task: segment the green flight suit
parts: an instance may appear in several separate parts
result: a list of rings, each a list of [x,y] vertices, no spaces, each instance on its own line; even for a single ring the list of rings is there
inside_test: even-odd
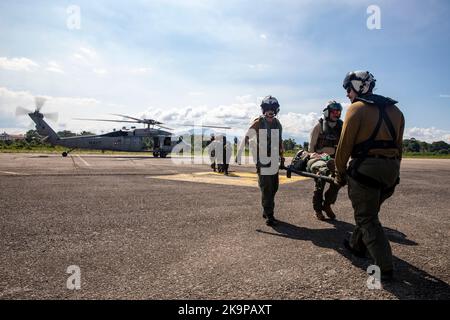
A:
[[[366,176],[372,178],[384,186],[382,187],[373,187],[365,185],[357,181],[353,177],[348,177],[348,193],[353,207],[356,226],[354,231],[350,239],[350,244],[355,250],[362,251],[368,250],[370,254],[374,259],[375,264],[379,266],[382,272],[393,270],[392,257],[392,251],[387,237],[380,222],[378,217],[381,204],[393,194],[399,177],[400,162],[398,159],[366,158],[359,166],[358,171]]]
[[[261,202],[263,209],[263,215],[267,218],[274,218],[275,196],[279,187],[279,176],[278,167],[276,174],[270,175],[265,175],[261,174],[260,167],[269,167],[271,164],[265,165],[260,164],[259,159],[259,147],[258,150],[258,162],[257,167],[258,179],[258,183],[261,193]],[[274,150],[278,151],[282,150],[282,128],[281,123],[275,117],[271,125],[266,121],[264,117],[259,117],[258,122],[257,120],[258,125],[256,127],[259,134],[259,129],[267,129],[267,151],[269,157]],[[279,141],[280,145],[275,149],[273,149],[271,145],[271,129],[278,129],[279,137]],[[258,147],[259,145],[259,135],[258,137]],[[278,162],[276,165],[278,166]]]

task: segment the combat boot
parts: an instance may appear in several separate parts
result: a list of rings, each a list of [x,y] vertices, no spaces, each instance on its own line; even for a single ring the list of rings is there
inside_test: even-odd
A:
[[[325,204],[322,209],[330,219],[334,220],[336,217],[336,216],[331,207],[329,204]]]
[[[263,215],[263,217],[266,221],[266,225],[270,226],[275,225],[273,224],[277,221],[276,220],[273,215],[269,215],[264,212]]]
[[[273,226],[276,222],[277,221],[273,216],[269,216],[266,221],[266,225],[269,226]]]
[[[326,219],[324,215],[323,215],[321,211],[316,211],[316,218],[321,221],[325,221]]]
[[[366,250],[357,250],[351,246],[349,241],[346,239],[345,239],[343,244],[346,249],[355,256],[359,258],[367,258],[366,254]]]

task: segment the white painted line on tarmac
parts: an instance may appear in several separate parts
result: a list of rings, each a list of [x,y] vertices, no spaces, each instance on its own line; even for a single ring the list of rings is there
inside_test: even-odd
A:
[[[76,156],[85,164],[85,165],[90,167],[91,165],[79,155]]]
[[[19,175],[28,176],[31,174],[21,173],[14,172],[4,171],[0,171],[0,173],[2,173],[12,175]]]

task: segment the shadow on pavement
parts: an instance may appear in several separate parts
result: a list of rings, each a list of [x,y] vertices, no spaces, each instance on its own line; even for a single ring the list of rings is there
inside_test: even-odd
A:
[[[401,259],[397,257],[393,256],[395,272],[395,280],[390,283],[383,283],[383,289],[393,294],[400,299],[450,299],[450,286],[445,282],[437,278]],[[363,259],[355,257],[344,248],[343,244],[343,240],[349,237],[355,225],[341,221],[331,221],[326,221],[334,227],[330,229],[311,229],[297,226],[281,221],[271,227],[278,233],[259,230],[255,230],[258,232],[297,240],[310,241],[316,246],[324,248],[332,249],[351,261],[352,264],[366,272],[367,268],[371,263],[371,259]],[[404,245],[418,245],[414,241],[407,239],[406,235],[396,230],[385,228],[386,233],[390,241]]]

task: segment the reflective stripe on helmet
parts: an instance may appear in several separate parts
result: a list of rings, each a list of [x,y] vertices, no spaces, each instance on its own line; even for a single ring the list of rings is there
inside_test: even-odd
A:
[[[366,71],[354,71],[348,73],[343,81],[343,85],[344,89],[351,88],[359,94],[366,94],[372,91],[375,86],[376,80],[370,72]]]

